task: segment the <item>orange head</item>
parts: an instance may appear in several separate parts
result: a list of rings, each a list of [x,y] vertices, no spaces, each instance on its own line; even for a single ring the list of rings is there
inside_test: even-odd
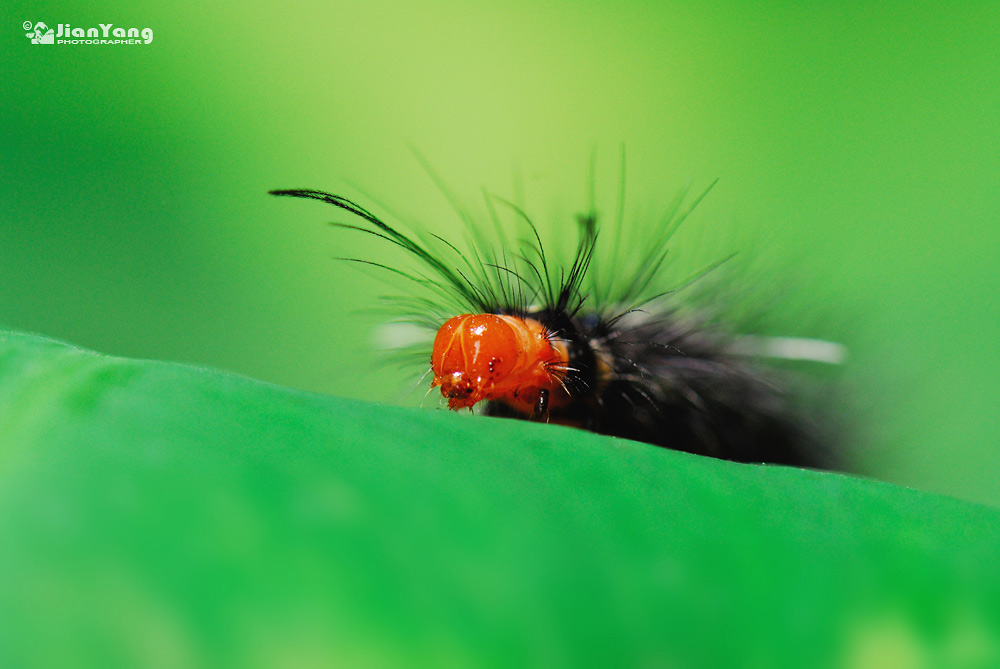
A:
[[[483,400],[501,400],[526,413],[531,413],[541,390],[557,393],[561,391],[560,377],[564,375],[568,359],[565,346],[560,342],[551,340],[545,328],[535,320],[495,314],[464,314],[449,319],[440,329],[435,339],[431,360],[434,379],[431,386],[439,386],[451,409],[468,408]]]

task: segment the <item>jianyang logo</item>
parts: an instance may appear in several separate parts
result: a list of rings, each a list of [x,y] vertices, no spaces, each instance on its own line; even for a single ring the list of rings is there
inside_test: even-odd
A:
[[[73,27],[69,24],[58,23],[55,30],[43,22],[23,21],[22,28],[27,31],[26,36],[32,44],[95,44],[99,45],[142,44],[149,44],[153,39],[153,31],[149,28],[128,28],[114,27],[114,24],[98,24],[99,27],[81,28]]]
[[[54,31],[42,22],[35,23],[33,28],[31,21],[25,21],[22,27],[28,31],[27,36],[33,44],[53,44],[55,39]]]

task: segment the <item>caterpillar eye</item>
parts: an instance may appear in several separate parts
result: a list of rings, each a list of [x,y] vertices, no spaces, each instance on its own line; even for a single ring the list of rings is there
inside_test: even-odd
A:
[[[436,378],[432,385],[440,385],[442,395],[449,399],[449,408],[456,410],[471,407],[482,399],[482,392],[476,383],[463,372],[455,372],[445,376],[439,380]]]

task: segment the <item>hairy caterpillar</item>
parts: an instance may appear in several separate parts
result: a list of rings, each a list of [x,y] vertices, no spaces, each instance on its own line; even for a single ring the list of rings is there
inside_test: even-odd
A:
[[[487,198],[497,238],[492,244],[472,218],[463,214],[469,230],[468,249],[464,254],[454,243],[429,233],[403,233],[348,198],[316,190],[271,190],[273,195],[319,200],[353,214],[361,223],[335,225],[371,234],[403,249],[420,267],[410,272],[378,262],[348,258],[403,276],[418,294],[399,298],[417,321],[436,331],[433,347],[421,355],[431,362],[432,381],[454,410],[480,405],[486,415],[553,422],[721,459],[826,468],[835,466],[830,450],[797,408],[784,376],[757,363],[751,353],[834,361],[843,354],[837,345],[815,340],[775,339],[760,342],[726,333],[686,313],[674,287],[658,284],[672,233],[705,194],[682,212],[679,199],[628,262],[623,261],[619,237],[614,237],[611,260],[630,275],[609,285],[595,279],[594,264],[601,230],[594,209],[578,218],[576,250],[569,262],[561,264],[548,255],[537,227],[521,209],[506,201],[526,233],[513,241]]]

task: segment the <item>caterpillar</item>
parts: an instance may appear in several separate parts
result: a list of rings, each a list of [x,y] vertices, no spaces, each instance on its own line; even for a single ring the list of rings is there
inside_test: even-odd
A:
[[[398,247],[417,262],[413,271],[366,259],[347,258],[401,277],[415,290],[397,299],[414,320],[435,332],[432,348],[421,353],[430,363],[431,389],[437,388],[453,411],[479,406],[484,415],[556,423],[705,456],[747,463],[771,463],[817,468],[834,468],[837,464],[829,444],[797,404],[789,377],[758,362],[760,357],[794,357],[835,362],[843,355],[838,345],[823,341],[780,338],[757,340],[732,334],[690,312],[682,299],[683,289],[726,260],[722,259],[678,285],[663,287],[661,279],[673,233],[708,191],[682,210],[678,199],[637,250],[623,257],[620,233],[612,239],[609,261],[629,275],[617,280],[596,273],[595,261],[601,230],[594,207],[576,219],[576,250],[567,262],[558,262],[544,245],[537,227],[524,211],[508,201],[487,197],[496,238],[492,243],[476,220],[460,210],[468,227],[467,249],[430,232],[403,232],[346,197],[312,189],[270,190],[271,195],[318,200],[349,213],[359,222],[333,224],[372,235]],[[525,234],[513,239],[495,211],[496,200],[511,210]]]

